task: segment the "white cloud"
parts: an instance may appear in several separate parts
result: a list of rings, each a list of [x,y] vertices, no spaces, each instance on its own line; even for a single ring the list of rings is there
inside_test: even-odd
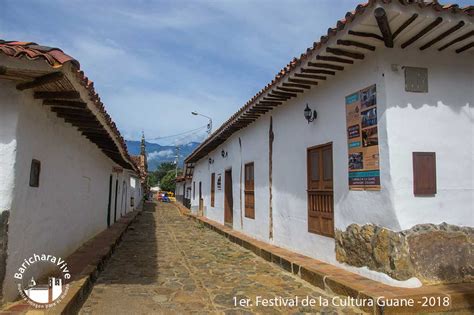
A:
[[[148,156],[147,156],[149,160],[152,160],[165,157],[165,158],[174,156],[174,154],[173,150],[169,149],[166,150],[156,151],[155,151],[148,153]]]

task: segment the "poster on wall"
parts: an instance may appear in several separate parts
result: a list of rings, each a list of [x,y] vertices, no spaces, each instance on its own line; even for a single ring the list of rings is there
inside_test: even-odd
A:
[[[373,85],[345,97],[346,113],[346,119],[348,146],[348,165],[349,189],[354,190],[380,190],[380,173],[379,160],[377,108],[376,85]]]

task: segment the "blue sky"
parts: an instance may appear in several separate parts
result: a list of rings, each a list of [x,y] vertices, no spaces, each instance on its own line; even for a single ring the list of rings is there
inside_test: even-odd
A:
[[[7,40],[33,41],[43,45],[59,47],[80,61],[81,67],[95,83],[95,87],[110,114],[126,139],[138,139],[143,129],[148,139],[180,133],[206,124],[206,118],[192,116],[190,112],[195,110],[212,117],[216,128],[270,81],[279,70],[293,57],[299,55],[348,12],[355,8],[359,1],[347,0],[213,0],[124,1],[56,0],[0,0],[0,38]],[[202,131],[184,140],[195,140],[205,135]],[[473,1],[459,1],[463,6]],[[170,138],[160,142],[169,144]]]

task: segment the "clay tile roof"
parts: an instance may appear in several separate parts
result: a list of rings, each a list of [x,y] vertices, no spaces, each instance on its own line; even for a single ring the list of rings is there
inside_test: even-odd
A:
[[[16,58],[21,58],[25,57],[29,60],[35,60],[42,59],[46,62],[53,68],[59,68],[67,63],[71,63],[76,73],[76,78],[80,83],[88,92],[90,99],[105,119],[115,138],[119,143],[127,161],[131,161],[125,142],[115,124],[105,109],[104,105],[100,100],[100,98],[94,88],[94,84],[84,73],[80,68],[80,63],[72,57],[64,53],[61,49],[52,47],[44,46],[31,42],[9,41],[0,39],[0,52],[8,56]],[[131,165],[135,170],[136,169],[135,165]]]

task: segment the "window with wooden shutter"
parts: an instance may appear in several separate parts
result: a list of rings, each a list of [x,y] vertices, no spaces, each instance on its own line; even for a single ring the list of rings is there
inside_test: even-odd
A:
[[[211,207],[214,207],[215,203],[215,173],[212,173],[211,176]]]
[[[414,195],[432,195],[436,194],[437,190],[436,177],[436,156],[434,152],[413,152],[413,175]]]
[[[245,198],[245,217],[254,219],[255,217],[255,207],[254,186],[254,162],[245,164],[245,186],[244,190]]]
[[[307,149],[307,183],[308,205],[308,230],[309,232],[331,237],[334,237],[334,228],[333,173],[332,148],[332,143],[314,147]]]

